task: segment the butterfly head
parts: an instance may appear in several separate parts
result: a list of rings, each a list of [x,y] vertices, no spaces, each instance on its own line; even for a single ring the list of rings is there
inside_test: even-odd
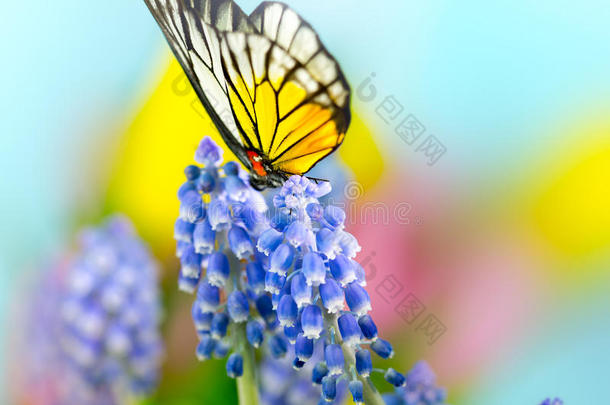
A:
[[[267,188],[276,188],[282,186],[285,180],[285,176],[281,173],[277,172],[269,172],[266,176],[262,176],[253,171],[250,174],[250,183],[252,187],[259,191],[261,191]]]

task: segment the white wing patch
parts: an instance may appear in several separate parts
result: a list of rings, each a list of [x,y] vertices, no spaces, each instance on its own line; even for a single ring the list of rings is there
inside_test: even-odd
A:
[[[286,9],[281,20],[278,31],[277,42],[281,47],[285,49],[289,49],[292,39],[295,35],[299,27],[300,23],[300,18],[294,11],[290,9]]]
[[[328,91],[333,102],[340,108],[349,108],[349,88],[337,63],[324,47],[318,36],[310,25],[306,22],[295,12],[282,3],[270,2],[264,2],[250,16],[249,18],[256,30],[266,36],[307,69],[308,76],[312,77],[324,86],[328,87]],[[304,80],[303,75],[297,72],[296,74],[301,76],[302,81],[309,91],[314,91],[315,86]]]
[[[265,60],[265,56],[271,47],[271,43],[263,38],[255,36],[248,36],[248,44],[251,51],[252,61],[252,66],[254,70],[255,80],[259,83],[264,77],[266,73]]]

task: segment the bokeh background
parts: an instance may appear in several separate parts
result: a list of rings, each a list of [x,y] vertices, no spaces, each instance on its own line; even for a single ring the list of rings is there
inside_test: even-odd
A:
[[[341,190],[354,217],[350,227],[362,243],[375,317],[381,318],[381,329],[398,347],[392,365],[405,371],[418,359],[428,359],[449,392],[450,403],[469,405],[536,404],[549,395],[561,396],[568,404],[603,403],[607,397],[607,366],[610,362],[610,36],[610,7],[603,1],[482,2],[348,1],[295,0],[288,3],[310,21],[342,66],[352,86],[354,121],[336,159],[352,180]],[[0,340],[0,403],[19,404],[19,386],[10,378],[19,367],[19,355],[13,351],[20,308],[28,299],[28,287],[45,261],[73,239],[76,228],[117,210],[129,214],[164,266],[166,359],[162,383],[151,402],[161,404],[234,403],[234,384],[224,376],[222,360],[198,364],[194,359],[195,337],[189,320],[189,297],[175,291],[178,261],[173,257],[172,224],[179,205],[174,195],[201,136],[216,134],[172,57],[156,25],[142,1],[109,0],[104,2],[38,1],[4,3],[0,40],[4,63],[0,68],[0,174]],[[396,127],[411,114],[426,130],[410,145],[396,131]],[[416,297],[420,314],[400,312],[401,304]],[[427,335],[424,321],[434,319],[444,332]],[[254,0],[238,1],[247,13],[258,4]],[[361,216],[361,212],[387,212],[389,217]],[[434,135],[440,155],[426,147]]]

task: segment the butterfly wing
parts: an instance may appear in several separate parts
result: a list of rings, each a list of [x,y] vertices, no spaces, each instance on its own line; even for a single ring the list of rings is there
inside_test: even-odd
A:
[[[243,135],[245,143],[258,150],[275,171],[291,174],[304,174],[320,160],[335,150],[343,140],[350,121],[349,101],[350,95],[349,87],[337,63],[324,47],[313,29],[292,10],[282,3],[264,2],[248,18],[258,32],[223,32],[221,40],[221,56],[228,92],[236,123]]]
[[[204,107],[226,143],[245,165],[250,165],[242,142],[242,138],[236,126],[229,99],[220,57],[220,39],[223,31],[255,32],[255,29],[245,13],[231,0],[144,0],[156,20]]]
[[[273,172],[283,174],[304,174],[320,160],[335,150],[343,141],[350,119],[349,105],[350,93],[349,87],[337,63],[324,47],[312,27],[287,6],[276,2],[264,2],[248,17],[232,0],[145,0],[208,113],[228,145],[246,166],[253,169],[246,150],[256,150]]]

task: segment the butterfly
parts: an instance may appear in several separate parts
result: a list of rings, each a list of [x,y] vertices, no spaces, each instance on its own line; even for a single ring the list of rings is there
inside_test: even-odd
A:
[[[319,161],[337,149],[343,141],[350,122],[350,88],[338,64],[323,45],[311,25],[285,4],[277,2],[262,2],[248,17],[233,0],[144,0],[156,20],[204,107],[225,142],[249,171],[252,186],[260,190],[269,187],[279,187],[290,175],[306,173]]]

